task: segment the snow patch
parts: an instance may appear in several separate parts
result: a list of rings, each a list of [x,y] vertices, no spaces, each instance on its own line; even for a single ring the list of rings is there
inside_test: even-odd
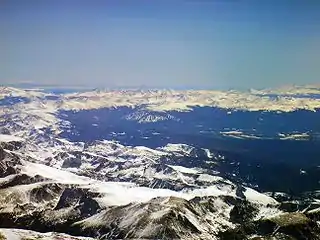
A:
[[[23,138],[11,135],[4,134],[0,134],[0,142],[20,142],[25,140]]]
[[[250,188],[245,187],[244,195],[246,196],[246,199],[252,202],[254,202],[267,205],[268,204],[278,204],[278,202],[274,199],[264,194],[258,192]]]
[[[213,182],[224,181],[224,179],[222,177],[209,175],[210,174],[200,174],[198,178],[197,179],[198,181],[209,182]]]
[[[187,168],[182,166],[166,165],[177,171],[182,173],[193,174],[198,174],[201,172],[192,168]]]

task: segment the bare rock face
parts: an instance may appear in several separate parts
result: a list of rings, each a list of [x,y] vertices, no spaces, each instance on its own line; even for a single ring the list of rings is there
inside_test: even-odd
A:
[[[79,168],[81,165],[81,159],[77,158],[66,158],[68,159],[64,160],[62,167],[65,168]]]
[[[19,157],[5,150],[13,149],[11,144],[3,143],[1,143],[0,146],[0,176],[1,178],[17,173],[16,166],[19,165],[20,161]]]
[[[258,207],[256,206],[255,206],[249,202],[245,201],[241,201],[234,205],[234,206],[230,212],[230,221],[234,223],[238,223],[241,224],[245,223],[250,222],[259,211]]]
[[[311,219],[315,221],[318,221],[320,225],[320,207],[318,207],[318,208],[308,211],[306,215]]]
[[[307,216],[308,215],[300,212],[294,213],[284,213],[273,217],[269,217],[247,223],[237,227],[236,229],[228,230],[220,234],[221,239],[248,239],[248,236],[260,235],[260,237],[256,237],[251,239],[291,239],[295,240],[304,239],[319,239],[320,235],[320,227],[318,223]]]

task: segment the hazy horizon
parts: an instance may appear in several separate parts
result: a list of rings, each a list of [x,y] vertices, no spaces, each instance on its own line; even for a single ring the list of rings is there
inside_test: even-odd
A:
[[[88,88],[133,88],[131,87],[186,89],[230,89],[269,88],[288,85],[318,84],[320,73],[320,2],[314,1],[182,1],[103,1],[99,0],[91,1],[63,1],[13,0],[0,2],[0,85],[14,85],[27,82],[37,85],[76,86]]]

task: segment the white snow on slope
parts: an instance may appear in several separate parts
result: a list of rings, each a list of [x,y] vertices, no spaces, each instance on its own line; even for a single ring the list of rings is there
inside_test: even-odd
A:
[[[30,239],[30,240],[34,239],[49,240],[93,240],[93,238],[85,237],[76,237],[61,233],[48,232],[46,233],[40,233],[33,231],[29,230],[17,229],[11,229],[13,228],[8,229],[4,228],[0,228],[0,234],[1,234],[5,236],[7,240],[25,240]]]
[[[208,158],[210,159],[214,157],[214,154],[209,151],[211,150],[207,149],[203,149],[205,152]]]
[[[245,190],[244,194],[249,201],[258,203],[263,204],[277,204],[277,201],[274,199],[264,194],[258,192],[250,188],[245,187],[246,191]]]
[[[49,178],[60,183],[69,184],[81,184],[79,185],[89,184],[93,181],[89,178],[76,175],[67,171],[65,171],[51,167],[41,164],[33,163],[25,161],[21,161],[23,165],[21,169],[21,173],[24,173],[30,176],[32,176],[39,175],[44,177]]]
[[[246,134],[241,131],[223,131],[219,133],[223,135],[223,136],[235,138],[242,139],[261,139],[261,137],[253,135]]]
[[[222,178],[222,177],[210,175],[208,174],[200,174],[198,178],[196,179],[199,181],[210,182],[225,181],[227,181]]]
[[[51,179],[58,182],[66,184],[78,184],[84,188],[88,188],[92,190],[104,194],[103,198],[99,200],[101,204],[105,204],[106,206],[115,205],[125,205],[134,202],[146,202],[156,197],[162,197],[173,196],[183,198],[189,200],[197,196],[216,196],[223,195],[236,196],[235,191],[232,187],[228,185],[221,187],[218,185],[213,185],[209,187],[183,191],[174,191],[166,189],[155,189],[144,187],[139,187],[133,183],[125,182],[105,182],[89,179],[91,178],[84,177],[65,171],[39,164],[27,162],[23,162],[22,172],[32,176],[37,175],[37,174]],[[247,188],[245,194],[248,199],[261,204],[276,204],[277,202],[273,199],[257,192],[251,189]]]
[[[281,140],[308,140],[310,136],[309,135],[308,133],[300,133],[298,134],[278,134]]]
[[[160,147],[159,150],[169,152],[179,153],[190,154],[191,152],[194,148],[192,146],[185,144],[172,144],[170,143],[163,147]]]
[[[192,168],[187,168],[182,166],[168,165],[166,166],[168,166],[175,170],[179,172],[190,174],[197,174],[201,172],[198,170],[196,170]]]
[[[11,142],[15,141],[17,142],[24,141],[24,139],[20,137],[14,136],[12,135],[0,134],[0,142]]]

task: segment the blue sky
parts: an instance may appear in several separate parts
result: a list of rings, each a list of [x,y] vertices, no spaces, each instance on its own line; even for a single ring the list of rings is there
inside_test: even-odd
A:
[[[82,85],[90,87],[134,87],[138,86],[180,88],[255,88],[272,87],[290,84],[306,84],[320,82],[320,1],[312,0],[254,0],[224,1],[140,0],[108,0],[104,1],[62,0],[49,1],[43,0],[5,0],[0,2],[0,83],[34,82],[40,84],[73,85]]]

